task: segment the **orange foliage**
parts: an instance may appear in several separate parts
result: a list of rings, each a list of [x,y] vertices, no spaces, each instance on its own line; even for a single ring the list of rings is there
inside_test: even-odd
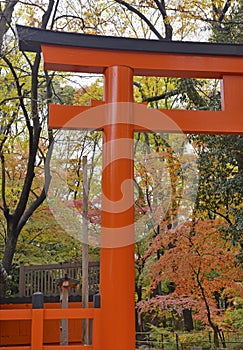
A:
[[[210,310],[211,316],[221,313],[216,303],[215,293],[230,297],[237,295],[243,296],[243,287],[242,283],[243,271],[239,266],[236,257],[239,248],[233,246],[223,238],[219,228],[223,224],[216,221],[205,220],[207,221],[188,222],[174,230],[165,229],[153,242],[148,249],[147,254],[151,254],[162,248],[163,252],[159,260],[152,265],[150,270],[151,282],[151,288],[153,289],[162,281],[168,278],[175,283],[176,288],[174,294],[175,297],[186,296],[192,298],[196,301],[196,309],[201,320],[207,321],[205,316],[208,316],[207,304]]]

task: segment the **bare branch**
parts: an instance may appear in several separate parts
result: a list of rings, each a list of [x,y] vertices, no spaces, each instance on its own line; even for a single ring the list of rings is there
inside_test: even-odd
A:
[[[42,25],[41,27],[45,29],[46,28],[52,12],[55,2],[54,0],[49,0],[48,8],[47,9],[44,13],[42,17]]]
[[[142,102],[152,102],[157,101],[171,97],[176,95],[182,92],[181,91],[180,89],[171,90],[163,93],[159,95],[148,97],[144,94],[141,84],[138,82],[134,82],[133,84],[138,87],[139,91],[141,94],[142,98]]]
[[[3,41],[3,37],[9,29],[14,8],[18,2],[18,0],[7,0],[6,3],[4,10],[3,11],[0,6],[0,51],[1,53],[1,49]]]
[[[172,40],[172,37],[173,29],[171,25],[168,21],[168,16],[166,11],[165,4],[164,0],[158,1],[160,0],[154,0],[158,8],[162,15],[164,21],[165,31],[165,39],[168,40]]]
[[[9,209],[6,202],[6,184],[5,167],[5,159],[3,154],[1,150],[0,159],[1,157],[1,165],[2,171],[1,175],[2,179],[1,188],[1,193],[3,205],[3,210],[5,217],[7,217],[9,213]]]
[[[47,154],[45,162],[45,175],[44,186],[41,193],[36,199],[35,201],[30,204],[30,205],[22,215],[18,225],[19,230],[21,230],[35,210],[42,204],[46,197],[46,194],[48,190],[51,181],[50,166],[51,157],[53,148],[52,135],[51,133],[50,135],[50,145]]]
[[[127,1],[119,0],[114,0],[118,3],[124,6],[129,10],[136,14],[137,15],[148,25],[152,32],[156,35],[158,39],[163,40],[165,40],[162,36],[156,29],[152,23],[148,20],[146,16],[145,16],[139,11],[134,7],[126,2]]]
[[[225,4],[222,10],[219,18],[219,22],[222,22],[224,19],[227,12],[231,5],[232,0],[226,0]]]
[[[17,90],[19,100],[21,108],[23,112],[26,122],[27,127],[30,133],[31,127],[30,122],[27,110],[25,106],[23,97],[22,92],[22,85],[20,85],[18,77],[12,64],[9,60],[5,55],[0,55],[0,56],[5,62],[9,68],[14,78],[15,83]]]
[[[180,93],[180,90],[176,89],[174,90],[168,91],[160,95],[149,97],[143,99],[143,102],[151,102],[158,101],[162,99],[166,99],[166,98],[174,96]]]

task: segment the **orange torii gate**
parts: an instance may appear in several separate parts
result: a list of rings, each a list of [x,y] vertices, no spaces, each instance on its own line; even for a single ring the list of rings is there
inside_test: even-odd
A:
[[[186,42],[170,42],[153,40],[121,38],[58,32],[21,26],[17,26],[21,50],[38,52],[42,51],[45,69],[52,70],[97,73],[102,73],[105,77],[105,90],[104,103],[111,107],[100,112],[95,105],[90,107],[55,105],[50,106],[49,124],[51,128],[67,128],[100,129],[104,131],[102,189],[103,194],[100,271],[101,311],[101,335],[100,350],[135,350],[134,276],[134,252],[133,233],[134,214],[132,181],[133,177],[133,133],[137,130],[166,130],[174,132],[180,129],[186,133],[243,134],[243,45],[218,44]],[[209,111],[165,110],[161,111],[171,119],[161,126],[161,120],[149,119],[132,109],[133,101],[133,75],[173,77],[212,78],[222,79],[222,111]],[[123,200],[122,185],[127,182],[125,194],[125,206],[118,206]]]

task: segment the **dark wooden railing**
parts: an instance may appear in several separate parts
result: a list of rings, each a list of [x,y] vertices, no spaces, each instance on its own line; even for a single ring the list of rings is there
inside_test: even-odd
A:
[[[20,265],[19,284],[19,297],[30,297],[33,293],[38,292],[42,292],[46,296],[55,296],[59,295],[59,290],[57,285],[56,280],[62,277],[66,274],[70,277],[75,279],[79,279],[80,283],[76,289],[70,289],[69,294],[72,295],[81,295],[81,290],[82,286],[81,282],[82,278],[82,267],[81,263],[62,263],[64,264],[41,265],[26,266],[22,264]],[[89,294],[94,294],[99,288],[99,262],[89,262]]]

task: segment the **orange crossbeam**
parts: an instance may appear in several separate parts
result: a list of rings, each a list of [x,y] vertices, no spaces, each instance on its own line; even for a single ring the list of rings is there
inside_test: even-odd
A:
[[[75,345],[71,344],[69,345],[65,345],[67,346],[61,345],[43,345],[42,349],[45,350],[93,350],[93,346],[91,345]]]
[[[135,131],[147,131],[145,130],[172,132],[177,132],[179,129],[185,133],[210,134],[243,134],[243,76],[232,76],[228,75],[223,77],[222,100],[222,111],[162,110],[158,110],[175,122],[171,123],[166,130],[166,125],[161,124],[157,114],[154,118],[155,110],[146,108],[144,104],[142,108],[134,108],[133,122]],[[105,105],[103,101],[92,101],[91,107],[83,106],[50,105],[49,124],[50,128],[57,129],[61,128],[72,129],[90,129],[92,130],[103,129],[106,124],[106,108],[99,108]]]
[[[145,118],[140,114],[134,114],[134,131],[144,131],[173,132],[183,131],[184,133],[207,134],[243,134],[243,121],[242,112],[240,111],[233,113],[229,111],[212,111],[163,110],[158,110],[168,116],[174,123],[175,128],[166,129],[166,126],[160,125],[159,120],[155,120],[152,118],[147,118],[149,114],[153,114],[154,110],[151,111],[147,110]],[[90,107],[69,106],[59,105],[50,105],[49,127],[53,129],[78,129],[101,130],[105,124],[104,110],[97,110],[101,113],[95,113],[95,111],[89,111]],[[96,114],[96,118],[92,119],[88,116]],[[142,125],[147,125],[147,127],[143,127]]]
[[[42,311],[44,315],[43,318],[46,320],[52,320],[65,318],[70,319],[78,319],[89,318],[91,319],[96,317],[96,316],[100,311],[100,309],[86,308],[88,309],[76,308],[78,309],[70,308],[68,309],[41,309],[41,313]],[[10,321],[11,320],[31,320],[32,318],[33,312],[35,312],[35,309],[30,309],[26,310],[20,309],[14,309],[12,310],[0,310],[0,320]]]
[[[147,76],[178,77],[211,78],[222,78],[224,74],[239,75],[243,75],[243,70],[242,57],[224,56],[213,56],[182,54],[173,54],[150,52],[114,51],[102,49],[94,49],[44,44],[41,45],[44,61],[44,65],[45,69],[50,70],[97,73],[103,74],[106,67],[113,66],[127,66],[133,69],[135,75]]]
[[[95,314],[96,313],[100,311],[98,309],[98,311],[94,309],[90,308],[86,308],[88,309],[45,309],[44,312],[44,319],[46,320],[63,319],[61,318],[73,319],[94,318]]]
[[[91,345],[84,345],[70,344],[70,345],[63,346],[65,345],[44,345],[40,348],[43,350],[93,350],[93,346]],[[13,346],[15,347],[9,346],[3,346],[5,347],[0,346],[0,349],[3,350],[37,350],[35,349],[34,349],[30,346]]]
[[[32,350],[31,346],[9,346],[11,347],[7,346],[0,346],[0,349],[3,350]],[[54,350],[54,348],[52,349]]]
[[[243,76],[234,76],[228,75],[223,77],[222,84],[222,111],[198,110],[158,110],[168,117],[176,124],[163,125],[162,119],[160,120],[159,116],[153,117],[156,112],[152,109],[147,109],[144,104],[139,108],[134,108],[133,122],[134,124],[134,131],[144,131],[149,130],[153,131],[176,132],[180,130],[185,133],[212,134],[243,134]],[[91,107],[82,106],[50,105],[49,124],[50,128],[83,129],[100,130],[106,125],[106,108],[99,108],[106,102],[102,101],[92,101]]]
[[[32,317],[32,313],[31,309],[26,310],[20,309],[16,309],[12,310],[0,310],[0,320],[7,320],[5,321],[12,320],[30,320]]]

